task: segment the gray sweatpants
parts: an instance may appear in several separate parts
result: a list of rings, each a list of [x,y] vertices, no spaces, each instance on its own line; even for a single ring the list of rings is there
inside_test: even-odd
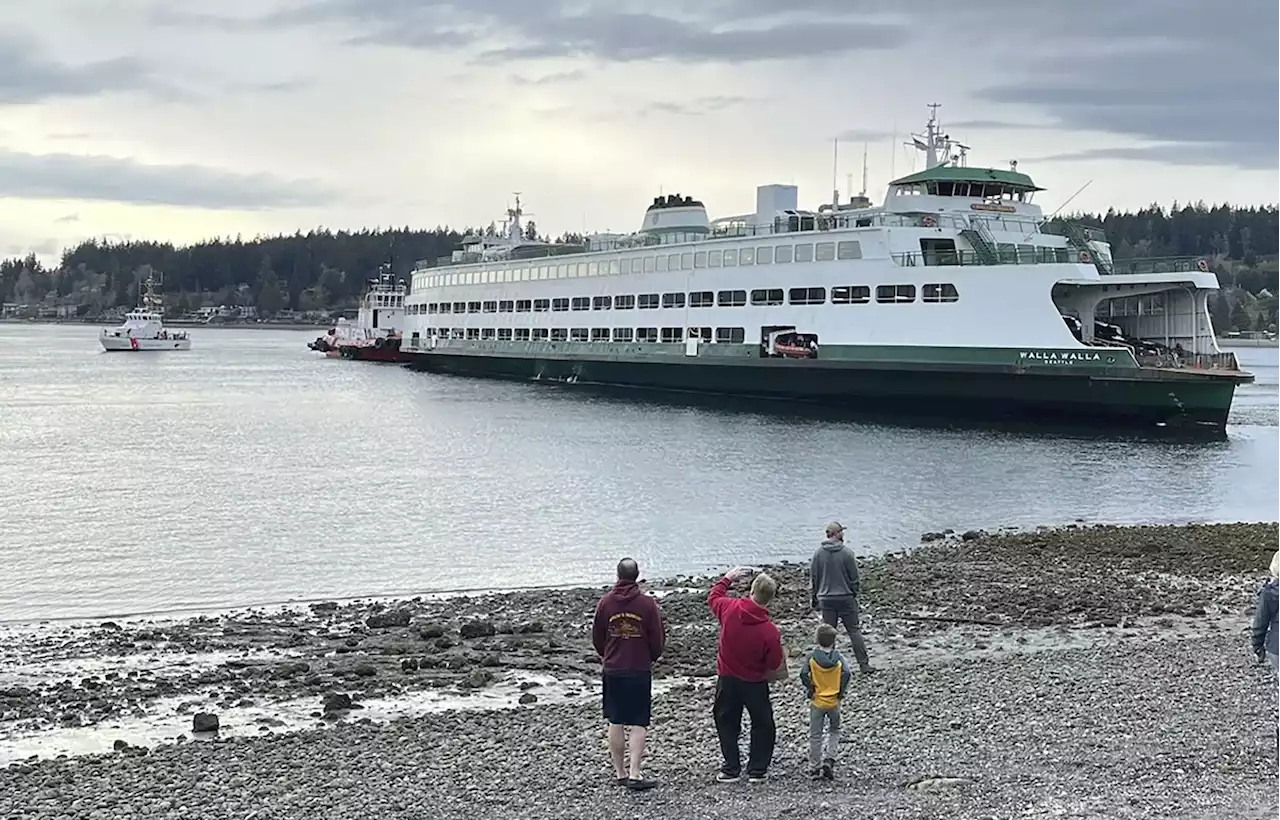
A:
[[[840,718],[839,707],[821,708],[810,706],[809,735],[809,760],[812,768],[817,768],[826,762],[835,762],[840,740]]]

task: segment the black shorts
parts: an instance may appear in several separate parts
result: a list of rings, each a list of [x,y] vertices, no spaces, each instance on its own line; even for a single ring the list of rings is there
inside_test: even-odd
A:
[[[633,673],[607,673],[603,674],[603,716],[611,724],[619,725],[648,727],[651,717],[651,694],[652,674],[647,672]]]

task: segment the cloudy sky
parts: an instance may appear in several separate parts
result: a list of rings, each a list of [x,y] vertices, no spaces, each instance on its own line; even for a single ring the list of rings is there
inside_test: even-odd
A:
[[[830,197],[833,138],[842,134],[838,186],[860,188],[863,145],[867,145],[871,195],[878,199],[891,173],[905,174],[922,161],[899,144],[928,118],[926,104],[939,101],[945,131],[973,146],[969,164],[1003,167],[1013,158],[1046,189],[1040,201],[1050,211],[1092,180],[1068,209],[1136,208],[1151,201],[1194,200],[1269,203],[1277,201],[1277,3],[1273,0],[915,0],[698,0],[0,0],[0,254],[51,253],[86,236],[166,238],[182,243],[213,235],[273,233],[315,227],[472,225],[498,219],[516,190],[543,231],[634,230],[648,202],[662,190],[699,196],[714,216],[753,210],[755,185],[776,182],[799,184],[802,204],[814,206]]]

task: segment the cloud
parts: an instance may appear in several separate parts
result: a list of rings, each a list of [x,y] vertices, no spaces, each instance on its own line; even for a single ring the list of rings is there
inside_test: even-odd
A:
[[[230,173],[208,167],[147,165],[129,159],[63,154],[28,154],[0,148],[0,197],[35,199],[90,200],[146,205],[163,205],[211,209],[267,209],[317,206],[330,203],[335,195],[315,181],[291,181],[265,174]]]
[[[671,114],[683,116],[701,116],[720,111],[746,103],[751,102],[752,98],[728,95],[718,95],[692,99],[687,102],[676,102],[666,100],[653,102],[638,108],[638,114]]]
[[[1279,117],[1275,35],[1280,19],[1274,2],[1205,3],[1200,0],[1131,0],[1118,4],[1101,0],[1082,0],[1069,6],[1069,15],[1033,16],[1010,14],[1010,22],[1050,49],[1055,41],[1063,44],[1036,59],[1026,60],[1013,79],[978,90],[977,99],[1039,110],[1065,130],[1101,132],[1157,144],[1135,149],[1082,149],[1073,156],[1090,157],[1143,158],[1174,164],[1210,164],[1262,170],[1276,167],[1276,124]],[[1130,33],[1126,36],[1097,36],[1103,20],[1107,31]]]
[[[582,69],[548,74],[538,77],[526,77],[517,75],[511,76],[511,82],[516,85],[525,86],[542,86],[575,82],[585,79],[588,75]]]
[[[71,213],[57,218],[54,220],[55,224],[64,224],[77,222],[81,219],[78,213]]]
[[[601,0],[586,4],[552,0],[470,0],[313,0],[254,18],[246,18],[157,10],[152,20],[169,25],[200,25],[230,31],[330,25],[342,29],[349,44],[437,50],[479,48],[478,62],[491,64],[523,60],[584,57],[610,62],[665,60],[680,62],[733,63],[768,60],[795,60],[818,56],[893,48],[906,42],[912,30],[901,23],[870,20],[834,4],[823,15],[828,19],[779,18],[778,8],[751,10],[751,3],[741,1],[734,14],[735,3],[710,3],[700,19],[687,10],[671,14],[629,12]]]
[[[1203,143],[1171,143],[1155,144],[1132,147],[1114,147],[1092,148],[1074,152],[1069,152],[1026,158],[1027,162],[1045,163],[1064,162],[1083,162],[1103,160],[1115,160],[1158,163],[1179,166],[1201,167],[1219,163],[1221,156],[1231,148],[1229,144],[1207,142]]]
[[[873,129],[851,129],[837,133],[837,139],[843,142],[880,142],[893,139],[895,135],[889,131]],[[904,138],[908,136],[907,129],[905,128],[895,136]]]
[[[142,91],[174,98],[183,94],[177,87],[160,80],[147,65],[133,58],[118,58],[74,66],[57,63],[42,56],[34,42],[11,33],[0,33],[0,105],[36,103],[55,98],[86,97],[109,93]]]

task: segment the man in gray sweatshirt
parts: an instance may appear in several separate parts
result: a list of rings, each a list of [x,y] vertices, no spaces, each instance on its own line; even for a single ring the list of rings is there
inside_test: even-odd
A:
[[[875,671],[870,665],[864,641],[860,631],[858,597],[860,580],[856,560],[852,551],[844,542],[844,526],[837,522],[832,522],[826,526],[826,538],[814,555],[811,564],[811,607],[820,611],[823,621],[832,626],[842,622],[851,639],[853,652],[862,673],[869,674]]]

